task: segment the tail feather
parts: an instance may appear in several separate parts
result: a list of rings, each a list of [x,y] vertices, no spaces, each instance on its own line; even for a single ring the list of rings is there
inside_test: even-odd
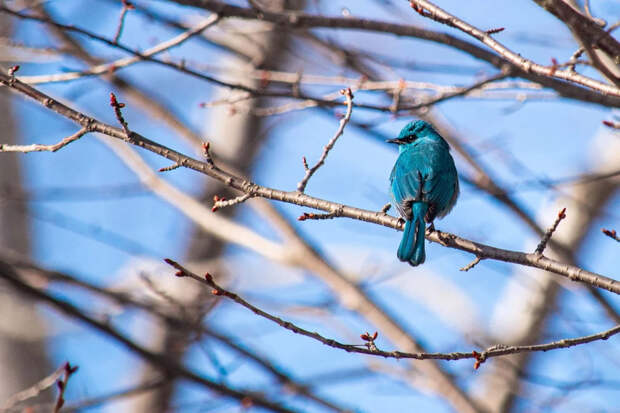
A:
[[[412,220],[406,221],[403,236],[397,252],[397,257],[402,261],[409,262],[410,265],[415,266],[422,264],[425,260],[425,246],[424,242],[425,230],[425,225],[424,218],[427,212],[428,208],[427,204],[419,202],[412,205]]]

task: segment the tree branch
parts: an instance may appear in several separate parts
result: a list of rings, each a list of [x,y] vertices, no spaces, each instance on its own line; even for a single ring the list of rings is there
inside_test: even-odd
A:
[[[582,85],[601,93],[616,96],[620,96],[620,89],[612,85],[606,84],[579,74],[570,70],[559,70],[554,66],[549,67],[540,65],[533,62],[512,51],[497,41],[485,31],[481,30],[450,14],[427,0],[409,0],[412,5],[422,10],[421,14],[434,20],[452,27],[456,28],[480,41],[487,46],[494,50],[507,61],[527,73],[533,73],[551,78],[556,78]]]
[[[199,161],[157,143],[135,132],[128,134],[121,129],[113,127],[72,109],[13,77],[0,73],[0,82],[13,90],[30,97],[55,112],[83,126],[89,125],[93,130],[148,150],[187,168],[197,171],[225,183],[229,186],[251,196],[256,196],[320,210],[346,217],[402,230],[403,225],[400,220],[378,211],[370,211],[317,198],[295,191],[284,191],[258,185],[250,181],[233,175],[220,169],[214,163]],[[426,236],[430,241],[437,242],[445,246],[472,253],[481,258],[491,259],[514,263],[546,270],[585,284],[605,289],[620,295],[620,283],[610,278],[536,254],[529,254],[497,248],[461,238],[455,235],[437,230]]]
[[[305,156],[303,159],[305,171],[306,171],[305,175],[297,186],[297,191],[303,194],[309,180],[324,163],[330,151],[334,146],[339,137],[343,134],[345,128],[351,117],[353,102],[353,95],[350,88],[340,90],[341,94],[345,95],[347,110],[340,122],[337,131],[324,148],[323,152],[320,158],[314,166],[308,167]]]
[[[170,259],[165,259],[166,263],[179,271],[175,275],[182,277],[188,277],[212,288],[212,295],[225,297],[241,305],[259,316],[267,319],[290,331],[316,340],[328,346],[349,352],[383,357],[388,358],[426,360],[451,360],[476,359],[475,369],[489,358],[527,352],[546,351],[574,346],[600,340],[605,340],[614,335],[620,333],[620,325],[599,333],[572,339],[564,339],[548,343],[535,345],[516,346],[494,345],[481,352],[474,351],[470,352],[435,353],[412,353],[397,351],[383,351],[378,349],[374,343],[376,336],[371,339],[368,334],[361,336],[366,342],[371,341],[373,345],[357,344],[344,344],[316,333],[302,328],[289,321],[284,320],[265,311],[251,304],[238,295],[229,291],[217,284],[209,273],[202,277],[188,270],[178,263]]]
[[[499,56],[481,47],[445,33],[422,29],[412,26],[365,19],[316,16],[308,14],[266,11],[258,11],[252,8],[245,8],[228,5],[216,0],[170,0],[177,3],[197,7],[216,12],[221,17],[235,17],[267,21],[287,28],[317,28],[321,27],[365,30],[418,38],[446,45],[460,50],[475,58],[484,60],[502,71],[506,64],[514,67],[516,76],[528,79],[558,92],[561,96],[597,104],[614,107],[620,107],[620,97],[600,91],[587,89],[575,84],[548,76],[551,68],[541,67],[545,69],[542,74],[526,70],[519,66],[513,64],[503,56]],[[0,5],[0,11],[22,19],[34,20],[53,25],[67,31],[72,31],[102,42],[148,61],[167,66],[184,73],[221,86],[245,91],[258,96],[291,97],[290,93],[269,92],[251,89],[239,84],[228,83],[187,68],[182,65],[156,59],[142,54],[89,31],[72,26],[61,24],[49,19],[23,14]],[[311,99],[322,105],[335,106],[333,102],[301,95],[293,97],[303,100]],[[357,104],[354,106],[371,109],[378,109],[373,105],[365,105]]]

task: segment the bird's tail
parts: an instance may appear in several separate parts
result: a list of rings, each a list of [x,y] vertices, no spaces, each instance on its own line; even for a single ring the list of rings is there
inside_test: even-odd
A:
[[[428,209],[427,203],[417,202],[412,204],[412,219],[406,222],[402,239],[398,249],[397,256],[401,261],[409,262],[413,266],[421,265],[425,260],[425,246],[424,242],[425,236],[425,223],[424,219]]]

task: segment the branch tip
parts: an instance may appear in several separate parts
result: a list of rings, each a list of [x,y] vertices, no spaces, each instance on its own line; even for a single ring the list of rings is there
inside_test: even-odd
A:
[[[500,28],[496,28],[488,30],[486,32],[487,35],[490,35],[499,33],[505,30],[505,28],[503,27],[498,27]]]
[[[556,230],[559,224],[562,220],[566,218],[566,208],[562,208],[564,209],[560,210],[554,223],[550,228],[548,228],[534,252],[536,254],[541,255],[544,251],[547,245],[553,234]]]

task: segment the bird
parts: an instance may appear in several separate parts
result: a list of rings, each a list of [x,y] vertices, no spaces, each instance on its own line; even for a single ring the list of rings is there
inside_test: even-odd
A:
[[[386,141],[398,145],[399,155],[390,174],[390,189],[393,204],[405,222],[403,235],[396,255],[400,261],[407,262],[413,267],[424,263],[426,257],[424,240],[426,227],[425,222],[430,223],[430,229],[434,230],[434,218],[442,218],[450,212],[456,203],[459,193],[458,173],[447,142],[427,121],[419,120],[408,123],[401,131],[397,138]]]

